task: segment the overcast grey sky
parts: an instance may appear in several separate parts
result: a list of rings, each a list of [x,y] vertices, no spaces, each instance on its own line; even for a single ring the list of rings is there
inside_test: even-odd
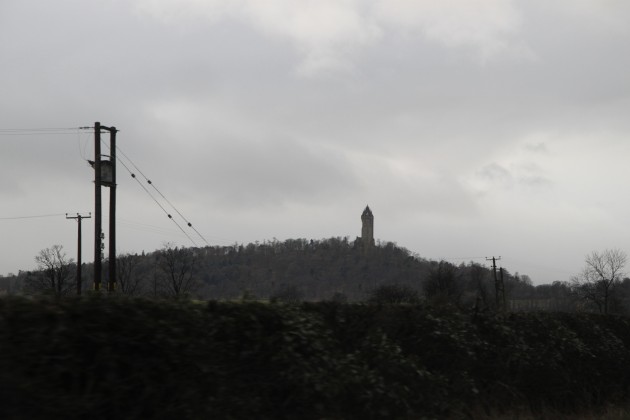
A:
[[[54,135],[9,135],[5,130],[91,126],[96,121],[119,128],[118,145],[213,246],[291,238],[316,239],[360,235],[360,214],[367,203],[375,214],[375,237],[401,245],[425,258],[485,262],[483,257],[500,256],[503,268],[530,276],[536,284],[568,279],[582,268],[586,253],[615,247],[630,252],[630,197],[627,192],[630,175],[630,2],[623,0],[415,0],[0,0],[0,274],[33,268],[38,250],[61,243],[72,258],[76,257],[76,225],[62,214],[93,211],[93,172],[85,161],[94,157],[92,134],[76,130]],[[167,241],[186,246],[192,245],[123,167],[118,168],[118,251],[123,252],[153,251]],[[92,260],[93,223],[84,221],[84,259]],[[59,216],[23,219],[10,218],[51,214]],[[187,229],[199,246],[205,243]]]

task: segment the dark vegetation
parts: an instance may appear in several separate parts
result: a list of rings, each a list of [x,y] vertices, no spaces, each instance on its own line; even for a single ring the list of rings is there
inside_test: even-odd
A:
[[[82,266],[84,296],[76,298],[75,265],[59,245],[41,251],[36,258],[38,269],[0,278],[0,368],[0,418],[367,418],[508,418],[525,413],[534,418],[598,414],[608,406],[623,407],[630,396],[630,319],[623,316],[630,306],[630,279],[621,277],[627,256],[616,250],[588,255],[584,271],[570,281],[534,286],[527,276],[501,269],[508,306],[504,311],[496,297],[493,272],[475,261],[457,265],[444,261],[429,261],[387,242],[366,249],[344,237],[318,241],[288,240],[225,247],[181,248],[169,245],[149,254],[119,256],[117,267],[118,290],[110,294],[90,292],[92,265]]]
[[[623,317],[593,314],[533,313],[498,315],[489,312],[461,311],[445,306],[433,308],[420,304],[352,304],[317,302],[294,305],[251,302],[189,302],[93,296],[80,298],[3,298],[0,305],[0,417],[41,419],[70,418],[274,418],[320,419],[325,418],[479,418],[490,414],[507,417],[516,411],[532,413],[551,412],[569,417],[578,412],[595,412],[627,398],[630,384],[630,319]]]
[[[155,298],[185,298],[225,300],[241,299],[288,302],[333,300],[339,302],[394,301],[402,299],[393,295],[403,291],[402,301],[422,300],[435,305],[449,304],[461,308],[495,309],[496,303],[494,279],[490,269],[477,262],[463,262],[457,265],[444,261],[429,261],[390,242],[380,243],[368,250],[363,249],[359,242],[340,237],[320,240],[297,239],[240,245],[197,248],[180,248],[167,245],[162,249],[149,253],[119,255],[117,265],[118,294]],[[534,286],[528,276],[502,269],[508,308],[514,311],[602,311],[600,283],[595,277],[590,283],[562,281]],[[37,260],[40,270],[26,271],[0,278],[0,294],[45,294],[61,296],[75,294],[74,280],[76,267],[70,258],[55,247],[41,251],[53,268]],[[616,278],[605,290],[610,297],[605,307],[609,313],[627,313],[630,306],[630,279]],[[83,291],[92,289],[92,265],[83,264]],[[64,270],[54,270],[55,264],[63,266]]]

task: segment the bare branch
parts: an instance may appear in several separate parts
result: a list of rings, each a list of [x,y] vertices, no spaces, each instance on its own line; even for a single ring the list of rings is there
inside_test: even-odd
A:
[[[140,258],[138,255],[127,254],[118,256],[116,267],[120,293],[133,296],[141,293],[142,289],[141,277],[136,273],[136,269],[140,262]]]
[[[601,253],[594,251],[585,258],[586,265],[582,272],[571,281],[575,292],[584,299],[592,302],[598,306],[601,313],[608,313],[611,292],[616,284],[620,283],[625,274],[623,270],[627,261],[627,254],[619,249],[601,251]]]
[[[61,296],[67,294],[73,289],[74,285],[71,281],[71,265],[74,261],[67,257],[61,245],[53,245],[52,247],[41,250],[35,258],[39,271],[28,277],[26,283],[26,288],[32,292],[37,293],[49,293],[57,296]]]
[[[180,248],[167,243],[161,251],[158,263],[163,275],[161,284],[163,293],[170,297],[178,298],[183,297],[195,291],[198,287],[198,283],[194,276],[194,268],[196,264],[196,256],[193,250],[186,248]]]

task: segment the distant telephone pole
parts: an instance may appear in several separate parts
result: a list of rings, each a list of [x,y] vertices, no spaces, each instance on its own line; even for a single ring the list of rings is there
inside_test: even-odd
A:
[[[501,269],[501,275],[499,279],[497,276],[497,270],[496,261],[501,259],[501,257],[495,258],[494,256],[491,258],[486,258],[487,261],[492,261],[493,276],[495,283],[495,300],[497,309],[501,311],[505,311],[505,294],[503,281],[502,268]]]
[[[78,224],[78,232],[77,267],[77,272],[76,276],[77,282],[77,295],[81,295],[82,281],[82,223],[82,219],[91,218],[91,213],[87,216],[83,216],[79,213],[75,216],[69,216],[66,212],[66,219],[72,219],[77,220]]]

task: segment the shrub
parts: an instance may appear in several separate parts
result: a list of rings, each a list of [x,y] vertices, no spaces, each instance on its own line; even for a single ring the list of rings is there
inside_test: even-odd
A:
[[[0,417],[5,418],[278,418],[415,418],[474,417],[474,413],[518,409],[535,413],[550,407],[557,413],[590,412],[627,399],[630,382],[630,322],[627,318],[590,315],[553,314],[471,315],[416,305],[377,305],[330,302],[275,305],[252,302],[216,302],[200,303],[95,297],[79,299],[0,299]]]
[[[405,303],[410,304],[416,304],[420,302],[420,297],[418,291],[408,286],[402,285],[381,285],[372,291],[370,294],[369,302],[382,305],[383,304],[401,304]]]

